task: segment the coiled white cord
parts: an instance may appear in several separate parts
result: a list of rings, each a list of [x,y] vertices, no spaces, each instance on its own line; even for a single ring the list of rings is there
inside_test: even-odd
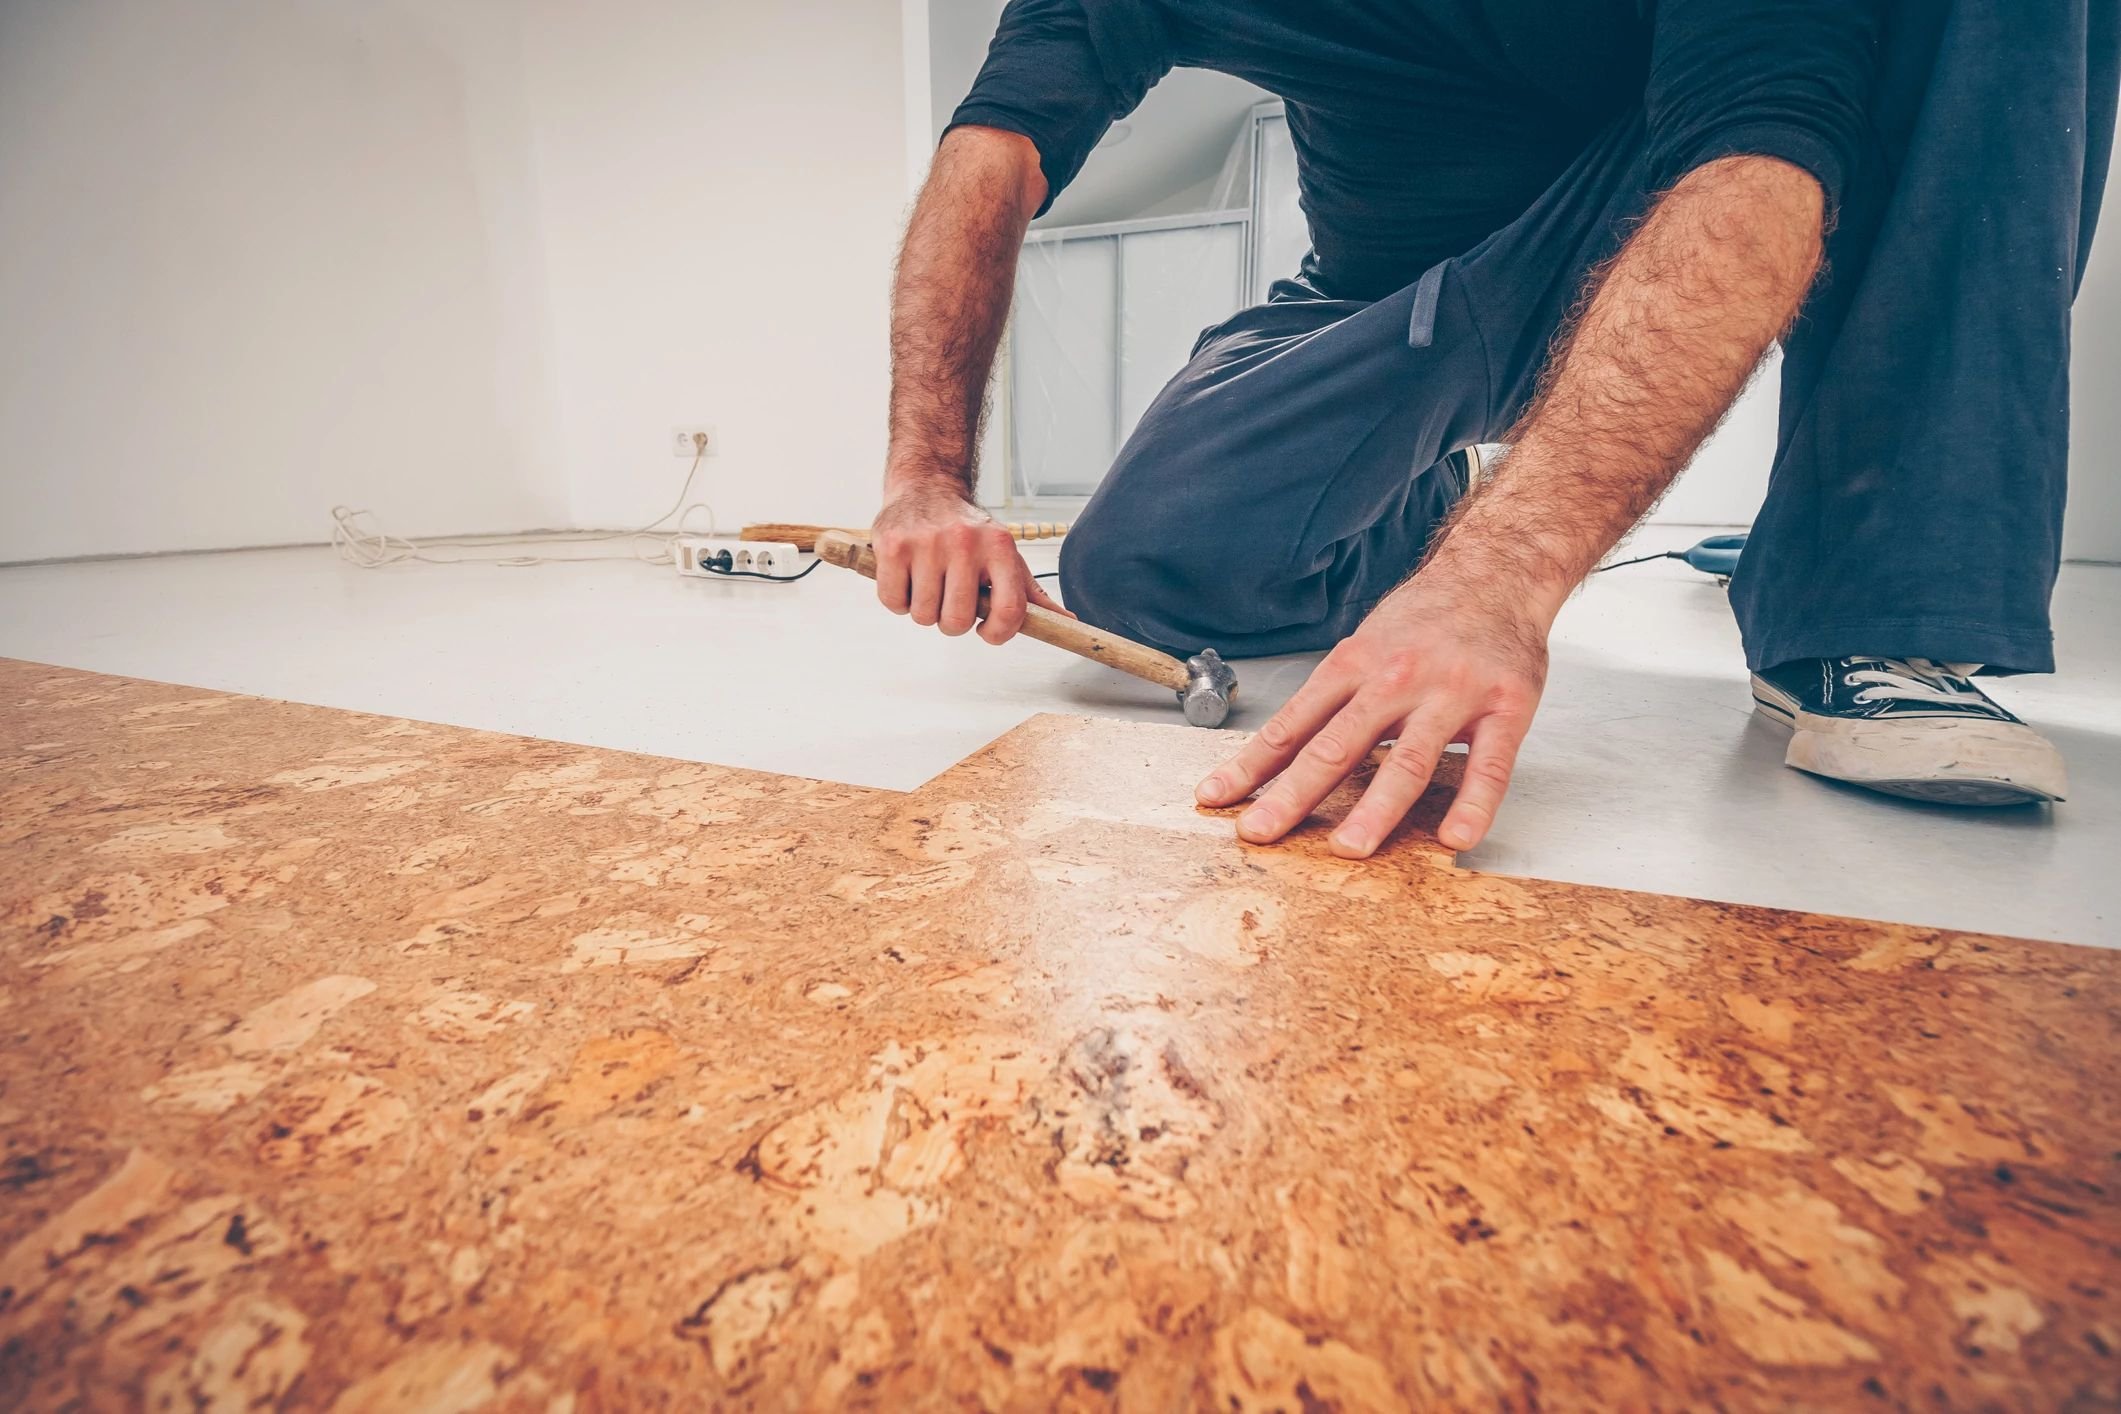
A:
[[[331,544],[341,560],[358,567],[373,569],[409,562],[436,564],[484,564],[502,567],[529,567],[549,563],[627,560],[653,564],[667,560],[674,537],[687,533],[717,534],[715,513],[708,502],[686,502],[705,456],[704,448],[693,458],[672,508],[640,528],[615,532],[555,532],[518,535],[405,538],[382,530],[371,511],[333,506]],[[624,554],[432,554],[430,550],[513,550],[532,545],[590,545],[649,540],[647,553],[636,543]],[[708,514],[708,528],[695,532],[687,526],[693,513],[704,509]],[[675,517],[676,525],[665,530],[664,526]]]

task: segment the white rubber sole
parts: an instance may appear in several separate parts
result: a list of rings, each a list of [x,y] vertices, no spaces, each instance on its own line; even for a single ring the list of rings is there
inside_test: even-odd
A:
[[[2035,730],[2020,723],[1937,717],[1887,722],[1833,718],[1805,713],[1797,701],[1756,676],[1752,686],[1756,711],[1793,731],[1784,763],[1805,772],[1897,796],[1934,803],[1987,807],[2063,801],[2067,793],[2066,767],[2058,750]]]

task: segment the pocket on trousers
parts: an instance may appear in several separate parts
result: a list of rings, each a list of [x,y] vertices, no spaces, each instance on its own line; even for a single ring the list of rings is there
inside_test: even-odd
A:
[[[1451,262],[1445,260],[1427,270],[1416,284],[1409,323],[1408,346],[1415,348],[1428,348],[1433,342],[1443,280]]]

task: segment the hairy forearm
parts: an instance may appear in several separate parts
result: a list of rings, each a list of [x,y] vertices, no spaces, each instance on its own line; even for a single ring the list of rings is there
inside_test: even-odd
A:
[[[971,493],[987,380],[1007,315],[1019,249],[1044,190],[1035,152],[1024,138],[987,129],[960,129],[946,138],[920,196],[903,245],[893,290],[891,399],[886,492],[939,481]]]
[[[1539,391],[1509,439],[1514,446],[1495,475],[1463,503],[1422,570],[1524,593],[1548,619],[1618,540],[1649,511],[1732,404],[1771,343],[1793,320],[1819,266],[1824,202],[1817,181],[1800,169],[1772,158],[1736,157],[1713,162],[1688,175],[1660,200],[1634,235],[1590,284],[1592,295],[1553,353]]]

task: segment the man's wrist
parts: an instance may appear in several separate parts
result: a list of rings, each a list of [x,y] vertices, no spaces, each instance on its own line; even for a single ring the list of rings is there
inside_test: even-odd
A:
[[[1425,562],[1419,576],[1460,582],[1506,595],[1522,607],[1522,616],[1549,628],[1570,596],[1594,570],[1626,525],[1602,526],[1596,509],[1587,515],[1561,517],[1551,500],[1567,505],[1568,478],[1557,476],[1541,439],[1529,435],[1513,448],[1496,477],[1480,486],[1458,510]]]
[[[1461,523],[1436,549],[1409,584],[1435,591],[1462,591],[1492,605],[1505,608],[1513,617],[1545,634],[1580,580],[1557,566],[1554,557],[1533,546],[1499,541]]]
[[[931,461],[887,462],[884,489],[887,497],[910,493],[943,491],[969,499],[972,493],[969,476],[966,470]]]

